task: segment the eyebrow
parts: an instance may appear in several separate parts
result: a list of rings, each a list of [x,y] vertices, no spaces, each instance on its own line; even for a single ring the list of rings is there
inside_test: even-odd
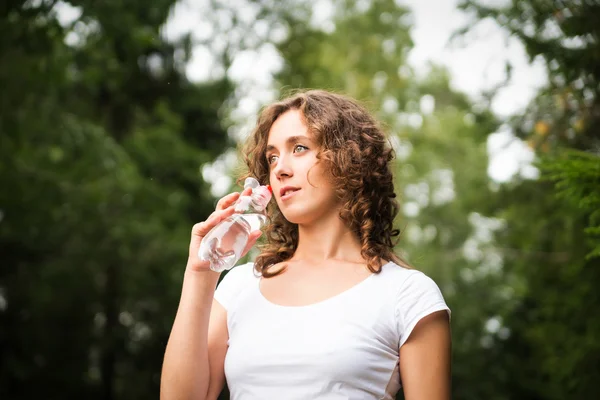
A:
[[[300,135],[298,136],[293,136],[289,137],[286,141],[286,144],[289,145],[297,142],[301,139],[304,139],[312,142],[312,141],[308,136]],[[266,148],[266,152],[272,151],[272,150],[276,149],[276,147],[272,145],[267,145]]]

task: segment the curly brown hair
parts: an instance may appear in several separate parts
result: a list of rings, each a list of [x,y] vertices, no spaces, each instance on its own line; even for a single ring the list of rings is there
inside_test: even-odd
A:
[[[321,90],[310,90],[297,93],[283,100],[267,106],[261,111],[256,125],[249,137],[242,152],[248,173],[243,177],[254,176],[263,184],[269,183],[269,167],[265,155],[270,128],[279,116],[290,110],[299,110],[309,131],[319,147],[318,160],[326,164],[336,194],[341,204],[340,217],[361,242],[361,254],[371,272],[380,273],[383,262],[391,260],[408,268],[407,263],[392,251],[396,244],[394,238],[401,233],[392,226],[399,209],[396,197],[390,163],[394,157],[394,153],[381,127],[366,109],[353,99],[343,95]],[[255,261],[255,269],[265,277],[275,276],[283,270],[271,272],[268,268],[292,258],[298,243],[298,226],[286,220],[273,200],[266,209],[269,221],[265,228],[266,244],[261,247],[261,252]]]

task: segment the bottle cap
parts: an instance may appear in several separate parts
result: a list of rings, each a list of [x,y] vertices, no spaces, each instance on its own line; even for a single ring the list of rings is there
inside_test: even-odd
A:
[[[266,208],[267,204],[268,204],[272,197],[272,189],[268,186],[260,186],[252,190],[254,191],[252,195],[253,201],[259,210],[260,211]]]

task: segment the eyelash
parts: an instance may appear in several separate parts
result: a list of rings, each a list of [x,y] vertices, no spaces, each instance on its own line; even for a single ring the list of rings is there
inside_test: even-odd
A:
[[[300,144],[296,144],[293,149],[293,153],[295,153],[297,148],[301,147],[302,148],[306,150],[310,149],[309,148],[305,146]],[[274,155],[269,155],[267,158],[267,162],[269,165],[272,164],[272,157],[274,157]]]

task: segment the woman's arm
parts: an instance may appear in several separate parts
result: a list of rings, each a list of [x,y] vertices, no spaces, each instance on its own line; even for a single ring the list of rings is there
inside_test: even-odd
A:
[[[188,258],[179,305],[172,330],[166,348],[161,377],[160,394],[161,400],[199,400],[216,399],[222,389],[225,380],[223,367],[228,343],[227,313],[223,306],[213,299],[220,273],[210,270],[208,261],[201,261],[197,255],[202,239],[217,224],[234,213],[234,204],[241,194],[233,193],[222,198],[218,203],[215,212],[204,222],[195,224],[192,230]],[[242,255],[246,254],[260,235],[260,231],[251,233],[248,244]],[[245,194],[249,193],[251,189],[246,189]]]
[[[224,383],[223,362],[227,347],[226,311],[213,300],[214,292],[220,274],[210,271],[186,271],[184,279],[180,303],[165,353],[161,379],[161,400],[203,400],[218,397]]]
[[[400,374],[406,400],[450,400],[451,382],[451,338],[448,312],[444,310],[435,312],[425,317],[417,324],[407,340],[400,348]]]

